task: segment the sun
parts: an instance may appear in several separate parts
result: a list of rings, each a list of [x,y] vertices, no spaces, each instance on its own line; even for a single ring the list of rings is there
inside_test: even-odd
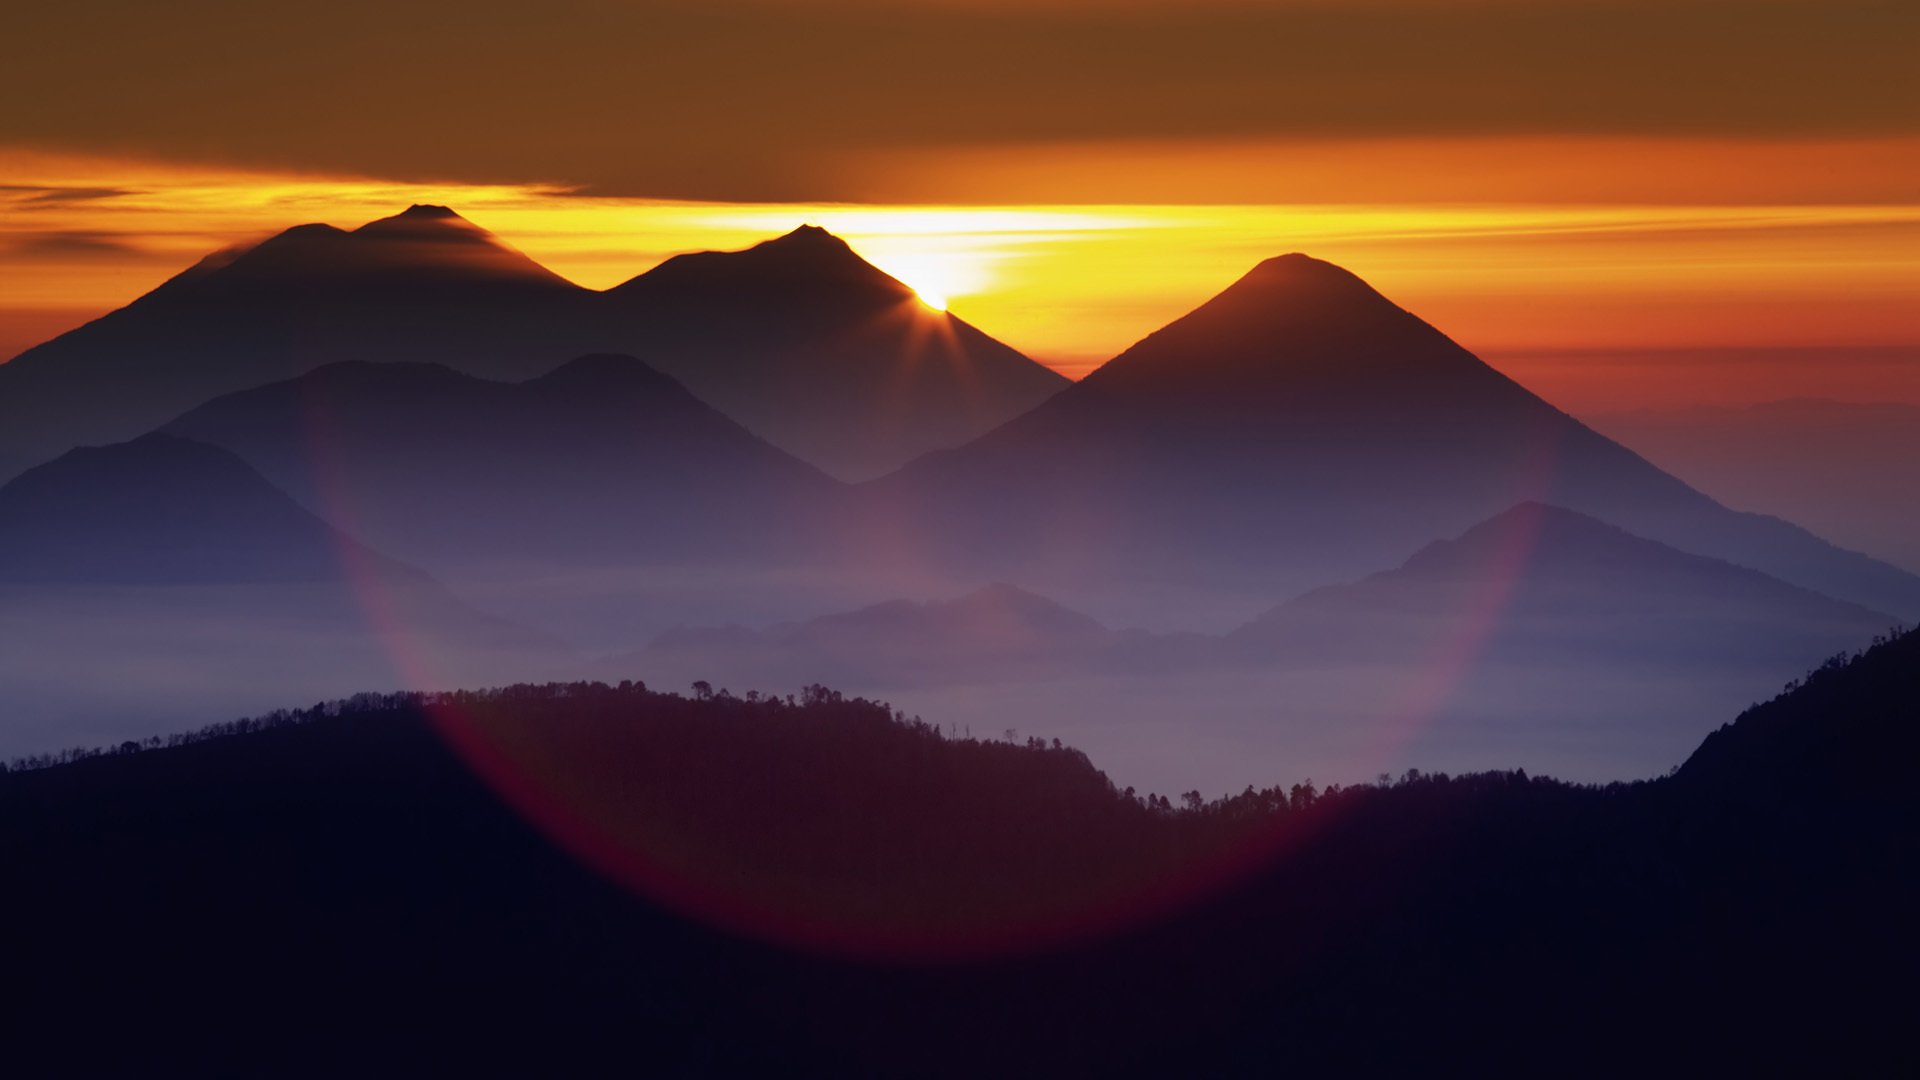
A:
[[[979,291],[989,278],[986,270],[987,256],[963,246],[980,243],[976,237],[943,237],[932,243],[925,237],[910,237],[907,242],[927,243],[932,250],[924,251],[903,250],[904,243],[892,237],[857,238],[856,249],[876,265],[911,289],[922,304],[935,311],[946,312],[954,299]]]

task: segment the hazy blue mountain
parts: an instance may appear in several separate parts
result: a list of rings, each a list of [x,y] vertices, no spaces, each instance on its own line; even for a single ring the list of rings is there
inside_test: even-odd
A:
[[[1525,502],[1451,539],[1428,544],[1399,567],[1349,584],[1321,588],[1284,603],[1229,636],[1231,644],[1250,658],[1289,664],[1381,662],[1505,665],[1520,669],[1553,665],[1567,672],[1569,689],[1619,680],[1630,666],[1656,665],[1700,672],[1731,667],[1759,669],[1782,681],[1837,652],[1858,648],[1900,622],[1896,617],[1790,585],[1751,569],[1687,553],[1566,509]]]
[[[513,671],[530,678],[562,663],[567,653],[554,642],[472,609],[423,572],[378,553],[318,519],[227,451],[158,433],[126,444],[75,450],[0,487],[0,639],[0,753],[161,731],[189,716],[253,711],[267,701],[341,695],[359,688],[454,685]]]

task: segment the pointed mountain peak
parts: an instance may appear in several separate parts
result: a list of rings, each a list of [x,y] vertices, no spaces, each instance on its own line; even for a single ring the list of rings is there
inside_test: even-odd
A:
[[[1084,384],[1117,390],[1131,384],[1137,393],[1199,395],[1217,399],[1234,408],[1264,409],[1281,399],[1310,410],[1333,401],[1400,399],[1404,405],[1437,393],[1442,399],[1487,392],[1488,379],[1505,380],[1440,332],[1393,303],[1357,275],[1337,265],[1297,252],[1264,260],[1230,286],[1188,314],[1163,327],[1084,380]]]
[[[1475,525],[1455,538],[1433,542],[1414,554],[1402,567],[1400,573],[1460,575],[1512,575],[1528,570],[1556,569],[1598,572],[1608,567],[1695,566],[1716,565],[1733,572],[1734,568],[1711,558],[1686,554],[1653,540],[1643,538],[1595,517],[1560,506],[1527,500]]]
[[[492,245],[499,245],[490,232],[477,226],[446,206],[416,203],[400,213],[366,223],[352,232],[357,236],[392,236],[410,239],[433,239],[437,238],[475,240]]]
[[[400,219],[433,220],[443,220],[447,219],[464,220],[458,213],[445,205],[429,204],[413,204],[396,216]]]
[[[614,290],[636,292],[652,287],[768,290],[789,295],[797,291],[854,290],[865,296],[878,295],[891,302],[913,297],[913,290],[859,256],[843,239],[816,225],[804,224],[788,233],[735,252],[708,251],[676,256]]]
[[[822,251],[845,252],[851,253],[851,249],[844,240],[822,227],[811,224],[802,224],[787,234],[764,242],[756,247],[765,248],[777,247],[790,248],[811,248]]]

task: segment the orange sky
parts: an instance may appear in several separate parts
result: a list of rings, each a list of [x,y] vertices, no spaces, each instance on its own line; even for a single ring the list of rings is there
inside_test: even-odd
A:
[[[0,65],[0,358],[139,294],[212,248],[312,220],[350,226],[419,202],[448,203],[577,282],[605,287],[684,249],[739,247],[809,220],[845,235],[862,253],[995,335],[1072,374],[1081,372],[1218,290],[1264,256],[1299,249],[1338,262],[1570,408],[1823,393],[1920,399],[1920,63],[1920,5],[1907,0],[604,0],[484,0],[262,5],[248,0],[100,1],[10,12],[8,64]]]
[[[1920,351],[1920,204],[1431,203],[980,205],[709,203],[573,195],[551,185],[418,184],[17,152],[0,156],[0,350],[12,351],[133,298],[212,249],[310,220],[352,226],[419,201],[446,202],[572,280],[606,288],[681,250],[740,247],[811,221],[844,235],[867,257],[982,328],[1075,376],[1219,290],[1262,258],[1297,249],[1347,265],[1405,306],[1572,408],[1835,393],[1920,400],[1920,364],[1889,363],[1888,346]],[[1819,365],[1771,364],[1745,379],[1699,357],[1714,350],[1821,349]],[[1607,360],[1598,355],[1623,350],[1691,350],[1689,363]],[[1357,149],[1367,167],[1400,149],[1367,144]],[[1835,369],[1872,360],[1841,379]]]

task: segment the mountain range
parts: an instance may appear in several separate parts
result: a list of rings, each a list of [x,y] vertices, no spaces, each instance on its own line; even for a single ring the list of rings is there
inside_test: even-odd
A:
[[[636,353],[772,441],[850,479],[875,475],[930,449],[957,444],[1032,406],[1066,381],[946,313],[933,311],[825,231],[808,227],[745,252],[684,255],[605,293],[574,286],[445,207],[421,205],[350,231],[317,224],[294,227],[260,243],[217,252],[127,306],[0,364],[0,479],[73,447],[131,439],[216,396],[298,376],[337,361],[440,363],[477,377],[513,381],[535,377],[572,358],[598,352]]]

